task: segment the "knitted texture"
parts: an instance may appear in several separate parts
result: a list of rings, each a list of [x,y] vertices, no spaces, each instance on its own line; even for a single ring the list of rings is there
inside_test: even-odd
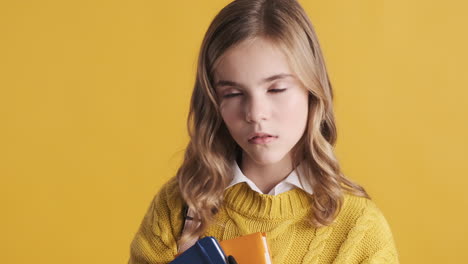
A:
[[[345,194],[343,207],[334,222],[329,226],[318,228],[312,227],[307,221],[311,216],[312,211],[310,207],[312,197],[300,189],[294,189],[275,196],[258,193],[250,189],[246,183],[241,183],[231,187],[225,191],[224,204],[216,216],[215,221],[206,231],[204,236],[212,236],[221,241],[256,232],[266,232],[269,246],[272,254],[272,260],[274,264],[305,263],[344,263],[348,264],[357,263],[399,263],[397,251],[390,228],[384,216],[374,202],[366,198]],[[130,255],[129,264],[155,263],[167,263],[173,260],[177,252],[177,239],[181,232],[183,224],[183,202],[176,183],[166,183],[152,201],[130,246]]]

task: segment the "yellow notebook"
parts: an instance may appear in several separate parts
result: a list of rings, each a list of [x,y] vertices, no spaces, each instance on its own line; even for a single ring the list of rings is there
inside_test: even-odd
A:
[[[272,264],[271,255],[267,244],[266,233],[258,232],[247,235],[227,240],[221,241],[220,244],[226,255],[226,256],[231,255],[235,258],[238,264],[249,264],[253,263],[258,264]]]

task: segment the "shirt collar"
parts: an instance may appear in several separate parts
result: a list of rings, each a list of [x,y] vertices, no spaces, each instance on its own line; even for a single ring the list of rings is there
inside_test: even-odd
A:
[[[294,188],[299,188],[312,195],[313,191],[310,185],[303,177],[299,178],[298,170],[301,165],[297,169],[292,171],[286,178],[275,186],[268,194],[275,195],[290,190]],[[247,183],[250,188],[255,191],[262,194],[264,193],[256,186],[254,182],[244,175],[235,159],[232,164],[233,172],[233,178],[229,185],[226,188],[226,189],[243,182]]]

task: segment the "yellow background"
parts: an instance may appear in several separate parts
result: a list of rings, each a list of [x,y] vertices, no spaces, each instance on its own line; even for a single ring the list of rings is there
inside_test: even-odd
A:
[[[0,257],[2,263],[126,263],[129,253],[129,245],[152,198],[162,183],[175,173],[187,142],[186,121],[189,99],[193,85],[197,53],[204,33],[213,17],[228,1],[209,0],[185,1],[3,1],[0,5],[0,171],[1,180]],[[337,154],[346,175],[364,186],[385,214],[392,228],[402,263],[468,263],[468,237],[467,152],[468,144],[467,5],[464,1],[390,0],[384,1],[302,0],[303,5],[315,26],[321,42],[336,95],[335,105],[338,130]]]

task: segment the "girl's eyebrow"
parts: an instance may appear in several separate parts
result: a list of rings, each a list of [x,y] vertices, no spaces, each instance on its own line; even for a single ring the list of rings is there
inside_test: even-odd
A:
[[[259,84],[261,84],[271,82],[275,80],[282,79],[289,77],[293,77],[293,74],[281,73],[280,74],[276,74],[269,77],[264,78]],[[233,81],[227,80],[220,80],[215,84],[215,88],[226,86],[234,86],[243,87],[245,86],[241,84]]]

